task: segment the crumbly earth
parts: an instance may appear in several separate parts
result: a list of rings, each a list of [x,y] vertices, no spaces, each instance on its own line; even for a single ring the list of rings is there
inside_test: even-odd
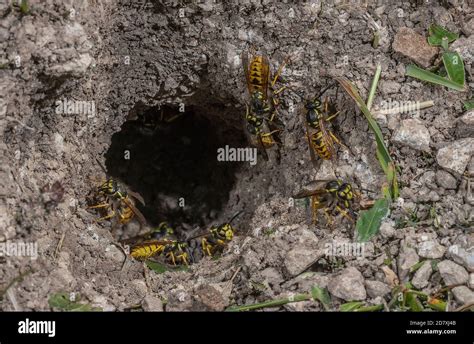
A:
[[[363,300],[367,305],[387,302],[395,282],[384,270],[391,268],[402,283],[413,279],[418,289],[430,294],[453,281],[464,285],[449,301],[450,310],[474,301],[473,276],[474,268],[473,197],[468,176],[474,175],[472,113],[465,113],[461,102],[472,97],[471,92],[455,92],[404,76],[410,57],[395,51],[392,45],[396,33],[406,26],[426,38],[429,25],[434,21],[460,34],[468,86],[472,86],[474,7],[461,0],[418,2],[345,1],[341,2],[286,4],[271,1],[232,3],[204,1],[181,5],[177,2],[83,1],[71,6],[59,0],[31,4],[25,15],[15,6],[0,4],[0,121],[1,125],[0,242],[37,242],[38,258],[2,257],[0,263],[0,285],[2,289],[22,273],[28,273],[10,287],[0,302],[1,310],[50,310],[48,298],[59,291],[81,293],[82,300],[106,310],[126,310],[141,305],[144,310],[221,310],[229,306],[250,304],[307,292],[315,285],[329,289],[335,311],[344,301]],[[398,102],[434,100],[434,106],[417,112],[376,116],[390,150],[399,167],[400,195],[377,235],[364,248],[364,254],[327,256],[327,248],[354,241],[355,226],[339,218],[333,230],[322,221],[313,226],[305,202],[290,197],[310,180],[340,177],[350,181],[362,191],[363,198],[377,198],[385,178],[375,155],[375,141],[362,114],[348,96],[334,84],[325,92],[341,113],[334,122],[334,130],[351,150],[339,149],[337,159],[315,171],[311,163],[301,115],[301,98],[314,97],[338,75],[353,81],[365,99],[378,62],[382,67],[382,76],[374,102],[374,109],[396,108]],[[236,237],[218,259],[201,258],[186,271],[157,273],[126,257],[116,243],[143,230],[135,220],[123,227],[95,221],[97,214],[87,209],[87,198],[104,174],[96,159],[106,166],[109,173],[142,194],[147,205],[141,208],[151,227],[166,219],[183,235],[225,221],[238,211],[244,211],[235,221]],[[216,163],[215,147],[247,147],[242,120],[248,95],[239,55],[251,44],[269,56],[273,72],[286,57],[292,57],[280,80],[291,87],[280,94],[279,118],[285,126],[279,155],[271,148],[269,162],[259,157],[257,165],[236,162]],[[184,117],[161,124],[151,135],[136,120],[145,110],[163,108],[165,116],[174,114],[184,105]],[[59,100],[94,103],[95,111],[57,112]],[[323,310],[318,302],[308,301],[285,304],[280,310]],[[413,273],[409,269],[424,259],[432,263]],[[380,42],[373,47],[374,22],[379,26]],[[65,192],[44,189],[58,181]],[[184,209],[176,205],[184,199]]]

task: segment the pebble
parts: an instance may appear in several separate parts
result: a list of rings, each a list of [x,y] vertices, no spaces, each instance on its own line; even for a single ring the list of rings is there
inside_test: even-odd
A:
[[[141,304],[142,307],[145,312],[163,312],[164,309],[162,300],[157,297],[150,295],[146,295]]]
[[[469,272],[474,272],[474,248],[469,251],[458,245],[453,245],[449,247],[448,253],[451,259],[457,263],[464,266]]]
[[[436,173],[436,181],[439,186],[445,189],[456,189],[457,187],[457,179],[451,174],[450,173],[443,170],[438,170]]]
[[[430,261],[426,261],[415,273],[413,277],[411,282],[416,288],[420,289],[424,288],[428,285],[429,281],[429,279],[433,271],[432,266]]]
[[[436,158],[438,165],[451,172],[455,172],[459,175],[463,174],[474,150],[474,138],[471,137],[462,139],[446,144],[443,148],[439,149]]]
[[[467,283],[469,276],[466,270],[461,266],[449,260],[445,260],[437,264],[438,266],[439,272],[444,281],[446,285],[462,284]]]
[[[463,305],[468,304],[470,304],[474,302],[474,292],[467,287],[465,286],[459,286],[452,289],[452,292],[456,300]]]
[[[390,287],[386,284],[382,282],[374,280],[366,280],[365,283],[367,294],[370,298],[382,297],[389,293],[391,291]]]
[[[401,282],[405,282],[405,280],[408,276],[410,270],[415,264],[419,262],[419,257],[415,249],[404,244],[401,248],[400,253],[398,257],[398,271]]]
[[[347,301],[352,301],[365,300],[367,296],[366,290],[364,284],[364,279],[361,273],[354,267],[350,267],[345,269],[338,275],[331,278],[328,284],[328,289],[331,294],[337,297]]]
[[[418,255],[423,258],[436,259],[442,258],[445,252],[446,252],[446,248],[438,243],[437,241],[433,240],[430,240],[426,241],[422,241],[422,242],[418,244]]]
[[[429,152],[430,150],[429,146],[431,141],[430,133],[429,133],[428,129],[424,126],[423,122],[417,119],[406,119],[401,121],[400,125],[396,128],[392,138],[393,142],[408,146],[409,147],[421,151]]]
[[[413,29],[402,27],[396,33],[392,47],[394,51],[399,53],[412,60],[424,68],[428,68],[438,52],[438,49],[429,45],[425,37],[415,32]]]

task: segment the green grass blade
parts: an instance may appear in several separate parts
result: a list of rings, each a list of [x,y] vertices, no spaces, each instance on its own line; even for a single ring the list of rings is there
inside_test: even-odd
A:
[[[417,295],[410,292],[407,292],[406,295],[406,302],[411,311],[416,312],[420,312],[424,310],[424,308],[422,304],[418,298]]]
[[[383,218],[388,215],[389,207],[389,202],[386,198],[382,198],[375,201],[374,206],[368,210],[362,211],[361,212],[356,224],[357,236],[357,240],[360,242],[365,242],[371,239],[375,235],[377,234],[382,222]]]
[[[459,91],[463,91],[465,90],[463,86],[456,83],[448,79],[422,69],[414,65],[409,65],[406,70],[406,75],[424,81],[440,85]]]
[[[445,38],[446,43],[450,43],[455,41],[455,40],[459,38],[459,35],[451,32],[438,25],[434,24],[432,24],[429,29],[429,33],[430,35],[428,39],[428,43],[433,46],[441,46],[443,41],[443,38]]]
[[[319,301],[320,301],[326,311],[328,310],[331,302],[331,300],[328,292],[327,289],[318,287],[319,286],[314,286],[311,291],[312,296],[314,300]]]
[[[452,81],[460,85],[464,86],[465,82],[465,72],[463,60],[460,55],[456,52],[445,52],[442,56],[443,62],[449,78]]]
[[[25,14],[28,13],[29,9],[29,7],[28,0],[21,0],[20,5],[20,9],[21,13]]]
[[[275,307],[279,307],[289,303],[296,302],[311,300],[313,295],[307,294],[299,294],[294,296],[280,299],[272,300],[260,303],[252,304],[253,305],[234,306],[227,308],[226,311],[247,311],[259,309],[264,308]]]
[[[377,305],[361,307],[355,310],[355,312],[375,312],[380,311],[384,309],[384,305],[383,304],[379,304]]]
[[[102,308],[98,307],[93,307],[88,304],[79,303],[80,299],[80,295],[76,293],[75,301],[71,301],[69,293],[65,292],[59,292],[49,296],[48,303],[51,308],[57,308],[62,311],[83,312],[102,311]]]
[[[380,78],[381,72],[381,66],[382,65],[378,64],[376,70],[375,76],[374,76],[369,94],[367,101],[367,107],[369,110],[371,109],[374,97],[377,87]]]
[[[468,111],[472,109],[474,109],[474,101],[472,98],[471,100],[465,101],[463,102],[464,108],[467,112]]]
[[[356,311],[364,305],[364,303],[359,301],[354,301],[356,302],[351,302],[345,303],[340,305],[339,311],[344,312],[349,312]]]
[[[378,125],[374,119],[370,111],[362,99],[357,89],[350,81],[345,78],[336,78],[336,79],[346,91],[354,100],[366,118],[371,129],[374,132],[377,146],[377,157],[386,176],[390,187],[391,197],[393,199],[398,197],[398,184],[396,180],[396,174],[390,172],[395,170],[395,165],[391,158],[387,148],[384,142],[382,133]]]
[[[147,260],[146,265],[157,274],[161,274],[168,271],[176,272],[177,271],[188,271],[189,269],[188,267],[184,266],[179,266],[173,267],[166,264],[163,264],[158,262]]]

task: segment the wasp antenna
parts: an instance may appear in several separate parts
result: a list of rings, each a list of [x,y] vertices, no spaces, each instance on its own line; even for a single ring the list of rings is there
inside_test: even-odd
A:
[[[230,224],[231,224],[233,220],[234,220],[245,211],[241,210],[239,211],[235,214],[232,217],[228,222]]]
[[[327,90],[335,85],[335,82],[334,82],[330,84],[321,90],[320,93],[313,99],[319,99]]]
[[[98,158],[96,158],[96,160],[98,164],[106,175],[107,175],[107,171],[105,167],[102,164]]]

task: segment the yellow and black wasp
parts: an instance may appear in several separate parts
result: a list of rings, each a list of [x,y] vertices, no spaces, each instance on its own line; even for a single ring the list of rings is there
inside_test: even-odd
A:
[[[124,244],[129,245],[137,245],[141,243],[146,241],[166,239],[175,240],[176,238],[175,232],[173,228],[169,226],[168,222],[161,222],[157,227],[147,231],[146,233],[142,234],[122,240],[120,241]]]
[[[322,103],[317,95],[313,100],[306,101],[305,108],[306,111],[304,118],[307,139],[310,151],[311,159],[316,169],[318,169],[322,160],[331,160],[336,157],[335,143],[347,148],[333,132],[330,127],[331,121],[341,112],[339,111],[333,113],[327,97]],[[319,161],[316,157],[316,154],[320,159]]]
[[[232,225],[232,223],[242,212],[242,210],[233,216],[228,222],[218,225],[219,226],[214,225],[209,229],[208,233],[203,236],[201,240],[201,248],[204,254],[204,255],[213,256],[217,252],[225,248],[225,246],[234,238],[235,229]]]
[[[139,194],[127,189],[123,184],[112,178],[108,178],[107,180],[99,185],[95,191],[97,196],[100,200],[99,203],[89,206],[90,209],[103,209],[106,213],[105,215],[97,219],[97,221],[101,221],[114,218],[116,216],[120,224],[127,224],[136,215],[141,224],[146,224],[146,220],[142,213],[135,207],[134,199],[136,199],[143,205],[145,205],[144,199]],[[97,160],[102,169],[106,172],[104,167]]]
[[[270,82],[270,64],[266,55],[257,55],[252,47],[249,52],[242,52],[242,63],[246,79],[247,86],[250,96],[250,105],[246,104],[246,114],[245,118],[247,131],[251,136],[251,143],[261,149],[264,159],[268,160],[266,149],[272,147],[277,143],[281,143],[280,139],[275,134],[283,130],[276,125],[276,106],[279,104],[275,98],[285,87],[273,92],[273,88],[281,74],[284,67],[289,59],[286,59]],[[272,96],[268,95],[268,88],[272,89]]]
[[[146,260],[152,257],[159,256],[164,257],[167,263],[174,265],[182,264],[185,265],[189,265],[190,261],[190,255],[188,249],[188,242],[181,242],[174,240],[162,239],[164,240],[154,240],[148,241],[135,245],[130,252],[130,256],[138,260]]]
[[[332,215],[336,214],[340,214],[347,218],[354,223],[357,216],[353,208],[354,197],[358,195],[354,192],[351,184],[338,179],[336,180],[315,180],[306,185],[297,194],[292,197],[296,199],[310,197],[312,213],[312,220],[315,225],[316,223],[318,210],[323,210],[328,223],[332,226],[333,222]]]

